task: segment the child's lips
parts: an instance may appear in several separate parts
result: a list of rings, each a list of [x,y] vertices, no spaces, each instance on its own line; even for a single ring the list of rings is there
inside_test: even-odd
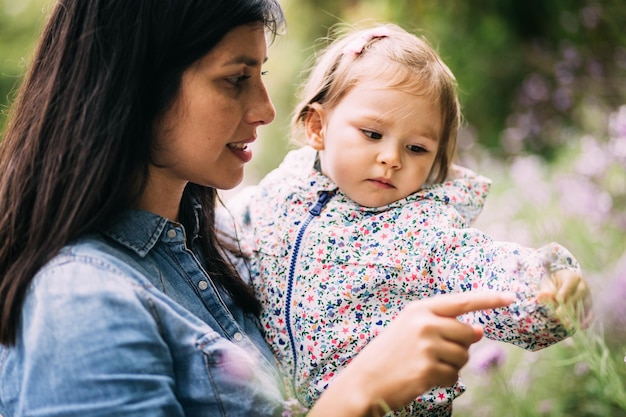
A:
[[[395,188],[395,187],[392,181],[386,178],[382,177],[377,177],[379,178],[374,178],[369,180],[370,182],[379,187],[384,188]]]

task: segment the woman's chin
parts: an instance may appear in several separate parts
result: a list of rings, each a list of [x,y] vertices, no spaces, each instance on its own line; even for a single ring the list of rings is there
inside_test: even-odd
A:
[[[243,171],[240,175],[236,176],[234,175],[228,178],[226,178],[221,181],[217,182],[213,184],[209,184],[209,186],[219,190],[223,190],[225,191],[230,190],[238,186],[242,182],[243,178]]]

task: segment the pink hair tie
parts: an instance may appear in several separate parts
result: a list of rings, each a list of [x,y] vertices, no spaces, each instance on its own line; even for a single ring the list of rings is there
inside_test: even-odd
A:
[[[353,55],[357,55],[361,54],[365,45],[374,39],[381,38],[385,38],[390,36],[391,34],[390,30],[385,26],[371,29],[366,31],[358,37],[346,45],[343,50],[343,54],[345,55],[349,54]]]

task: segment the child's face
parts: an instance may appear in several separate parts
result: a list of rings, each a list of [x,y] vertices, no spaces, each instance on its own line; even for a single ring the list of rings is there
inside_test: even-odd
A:
[[[348,92],[333,109],[325,109],[316,103],[306,122],[307,139],[310,145],[319,150],[322,172],[334,181],[347,196],[362,206],[375,207],[386,205],[403,198],[421,189],[427,179],[436,157],[441,129],[441,116],[439,108],[431,99],[389,87],[383,80],[361,81]]]

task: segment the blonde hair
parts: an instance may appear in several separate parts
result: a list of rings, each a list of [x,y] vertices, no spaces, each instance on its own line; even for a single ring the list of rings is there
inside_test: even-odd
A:
[[[442,128],[436,157],[428,179],[429,184],[445,181],[450,166],[456,154],[456,139],[461,116],[454,75],[427,41],[393,24],[387,24],[353,31],[337,38],[320,52],[310,70],[308,78],[301,87],[300,94],[301,100],[296,107],[292,122],[293,136],[296,142],[303,140],[300,131],[303,126],[312,103],[318,103],[329,110],[337,105],[346,93],[360,81],[374,77],[389,80],[389,88],[402,88],[428,97],[438,102],[442,117]],[[349,47],[362,38],[363,48],[355,52]],[[382,66],[379,59],[372,65],[371,59],[384,58]],[[372,35],[378,32],[386,34],[382,36]]]

